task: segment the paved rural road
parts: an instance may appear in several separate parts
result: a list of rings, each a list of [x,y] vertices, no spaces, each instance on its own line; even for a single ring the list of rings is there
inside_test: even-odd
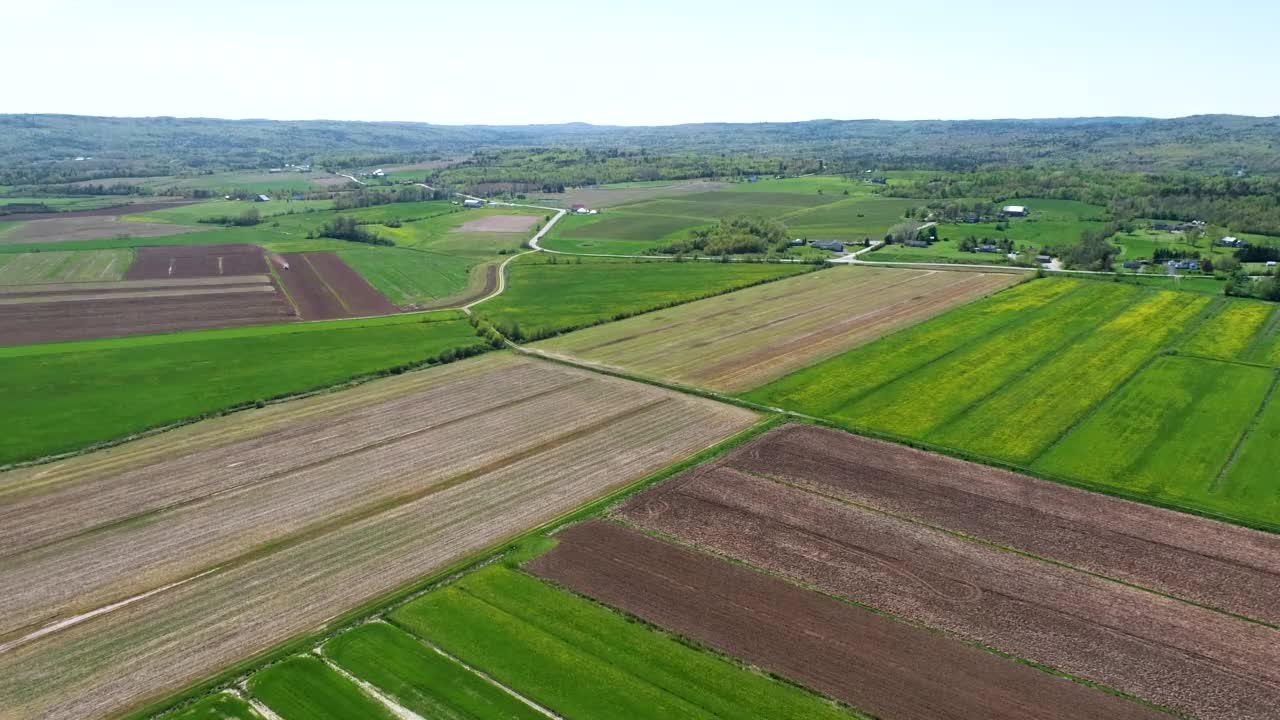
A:
[[[358,179],[352,175],[347,174],[343,173],[333,173],[339,176],[347,178],[352,181],[360,185],[365,185],[366,183]]]
[[[497,286],[493,292],[461,307],[464,312],[470,313],[470,308],[502,294],[505,289],[506,282],[505,278],[507,265],[520,256],[542,250],[538,245],[538,241],[566,214],[566,210],[527,205],[508,205],[514,207],[525,207],[556,211],[556,214],[529,240],[530,250],[509,257],[499,266],[497,276]]]

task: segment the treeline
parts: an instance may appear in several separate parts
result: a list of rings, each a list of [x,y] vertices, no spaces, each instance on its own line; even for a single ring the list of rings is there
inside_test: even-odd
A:
[[[338,215],[318,228],[308,232],[307,239],[313,239],[322,237],[381,246],[394,246],[393,242],[366,229],[354,217]]]
[[[464,187],[481,194],[541,192],[563,192],[568,187],[639,181],[725,178],[755,175],[795,175],[815,172],[823,165],[821,160],[767,158],[722,154],[654,154],[642,149],[551,149],[488,151],[477,152],[470,160],[433,171],[428,177],[429,184]]]
[[[407,185],[385,190],[359,190],[352,192],[333,195],[335,210],[343,210],[372,207],[387,204],[448,199],[449,192],[428,189],[417,185]]]
[[[1280,277],[1251,278],[1241,270],[1236,270],[1229,275],[1224,291],[1227,296],[1248,297],[1271,301],[1280,301]]]
[[[258,225],[261,221],[260,212],[255,208],[249,208],[237,216],[223,215],[225,216],[215,216],[199,219],[198,222],[204,224],[214,224],[228,226],[245,227]]]
[[[658,253],[676,255],[698,254],[714,256],[749,254],[761,254],[784,249],[789,239],[786,226],[777,220],[741,216],[730,219],[722,219],[712,227],[692,230],[689,238],[675,241],[655,249]]]

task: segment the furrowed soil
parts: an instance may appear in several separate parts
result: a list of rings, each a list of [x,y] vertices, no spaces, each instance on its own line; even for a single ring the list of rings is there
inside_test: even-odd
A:
[[[1202,718],[1268,718],[1280,703],[1280,631],[1212,608],[1275,620],[1276,543],[1272,536],[1106,497],[820,429],[790,427],[755,440],[709,466],[692,471],[630,501],[616,512],[620,518],[726,555],[831,593]],[[1182,597],[1213,607],[1189,604]]]
[[[545,351],[661,379],[728,392],[745,391],[938,314],[950,308],[1016,284],[1020,277],[1008,274],[881,269],[849,267],[805,275],[577,332],[536,345]]]
[[[147,247],[139,248],[135,259],[125,275],[125,279],[196,278],[241,275],[261,275],[269,272],[262,248],[248,244],[223,244],[218,245],[158,247]]]
[[[355,389],[221,418],[66,461],[0,474],[0,586],[16,590],[0,600],[0,717],[72,718],[118,713],[208,676],[218,669],[309,630],[354,607],[712,445],[755,422],[753,413],[646,386],[503,353],[367,384]]]
[[[301,317],[306,320],[337,319],[392,314],[400,310],[390,302],[333,252],[284,253],[279,257],[286,267],[277,261],[277,276]]]
[[[82,216],[78,213],[60,213],[49,219],[30,220],[3,236],[4,244],[49,243],[71,241],[105,239],[123,237],[141,238],[162,237],[206,231],[210,228],[161,223],[150,223],[125,221],[117,216],[90,215]],[[99,211],[82,211],[88,213],[96,213]],[[22,216],[5,216],[11,218]]]
[[[6,215],[0,215],[0,222],[9,221],[29,221],[62,218],[97,217],[114,217],[130,214],[136,214],[193,204],[204,201],[196,200],[174,200],[168,201],[126,204],[86,210],[46,213],[18,213]]]
[[[111,283],[69,283],[5,287],[0,294],[0,346],[161,333],[165,332],[294,321],[297,317],[268,277],[247,275],[229,278],[123,281]],[[231,280],[211,285],[207,280]]]
[[[966,718],[1153,718],[1166,716],[1148,708],[796,586],[698,552],[681,548],[597,519],[557,533],[558,546],[525,566],[532,572],[654,624],[823,693],[878,717],[907,719]]]

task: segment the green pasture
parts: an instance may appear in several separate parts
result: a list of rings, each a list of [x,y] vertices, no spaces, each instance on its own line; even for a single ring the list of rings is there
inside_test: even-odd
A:
[[[0,254],[0,286],[49,283],[99,281],[119,281],[132,262],[132,251],[125,249],[79,252],[53,252]]]
[[[206,697],[191,705],[163,716],[163,720],[263,720],[248,702],[237,696],[227,693],[217,693]]]
[[[431,304],[457,294],[467,287],[472,270],[476,263],[473,259],[406,248],[373,247],[365,248],[342,247],[338,253],[340,257],[394,304],[403,307]]]
[[[1275,491],[1274,468],[1280,460],[1280,445],[1266,442],[1275,422],[1269,405],[1250,433],[1276,374],[1270,367],[1204,359],[1200,355],[1271,363],[1274,306],[1258,302],[1161,291],[1126,283],[1049,279],[1029,282],[780,379],[746,394],[747,399],[826,418],[846,427],[924,443],[1141,498],[1234,517],[1249,523],[1280,526],[1280,504],[1257,503],[1257,499]],[[1234,462],[1229,462],[1241,437],[1247,438]],[[1185,357],[1166,355],[1176,350],[1191,354]]]
[[[16,197],[0,196],[0,222],[13,220],[21,217],[21,213],[4,215],[6,205],[44,204],[54,211],[61,212],[96,209],[127,204],[131,199],[120,195],[90,196],[75,195],[73,196],[30,196]]]
[[[690,262],[627,260],[611,262],[590,258],[566,258],[543,254],[523,255],[509,265],[505,293],[473,308],[476,313],[514,339],[529,340],[669,306],[808,271],[812,266],[796,264]]]
[[[772,178],[764,178],[753,183],[744,181],[733,184],[729,190],[733,192],[752,193],[780,193],[803,194],[843,197],[846,190],[850,196],[875,194],[880,186],[863,182],[860,178],[850,180],[843,176],[833,175],[813,175],[804,177],[776,179]]]
[[[840,200],[842,196],[814,195],[780,192],[740,192],[729,190],[722,190],[684,195],[618,206],[615,210],[631,214],[640,214],[682,218],[703,222],[713,222],[722,218],[744,215],[775,218],[800,210],[823,205]]]
[[[283,720],[349,720],[357,717],[363,720],[398,720],[397,716],[379,701],[365,693],[359,686],[319,659],[311,656],[295,656],[269,666],[250,677],[247,683],[249,692]]]
[[[112,339],[0,348],[0,406],[24,421],[0,436],[0,465],[71,451],[146,430],[277,397],[309,391],[378,372],[482,350],[483,342],[460,312],[445,312],[360,320],[289,324]]]
[[[744,718],[798,719],[847,718],[851,715],[834,704],[806,692],[684,644],[671,637],[502,565],[491,565],[432,592],[392,613],[391,620],[564,717],[587,718]]]
[[[237,217],[246,211],[252,209],[257,211],[262,218],[276,218],[281,215],[296,214],[329,210],[333,208],[333,200],[274,200],[263,202],[220,199],[122,216],[126,221],[198,225],[200,221],[216,217]]]
[[[1240,503],[1218,479],[1246,429],[1260,410],[1277,373],[1270,369],[1187,357],[1167,356],[1158,358],[1103,403],[1066,437],[1036,461],[1033,468],[1050,474],[1126,490],[1134,494],[1254,520],[1278,519],[1258,514],[1256,493],[1246,493],[1247,502]],[[1271,510],[1278,507],[1272,486]],[[1280,460],[1280,448],[1272,452],[1273,460]]]
[[[387,623],[369,623],[340,634],[324,644],[323,654],[342,669],[370,684],[402,706],[425,718],[439,718],[477,720],[545,720],[545,716],[457,663],[444,657],[411,635]]]
[[[279,191],[306,192],[326,189],[312,182],[308,173],[284,172],[272,174],[265,171],[236,171],[190,176],[180,176],[140,179],[139,183],[153,188],[158,191],[169,190],[192,191],[197,190],[223,193],[244,192],[269,193]]]
[[[788,227],[792,236],[816,239],[835,239],[849,241],[882,240],[890,227],[903,221],[905,211],[912,207],[923,207],[925,201],[914,199],[894,198],[877,196],[859,196],[846,199],[836,198],[836,202],[816,208],[791,213],[780,218]]]

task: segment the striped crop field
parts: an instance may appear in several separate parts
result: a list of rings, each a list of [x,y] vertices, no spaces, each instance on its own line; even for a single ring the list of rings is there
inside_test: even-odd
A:
[[[471,574],[392,613],[392,621],[565,718],[681,718],[696,720],[705,718],[848,719],[850,715],[836,705],[811,694],[686,645],[596,605],[497,564]]]
[[[1274,306],[1114,283],[1049,279],[1018,286],[787,376],[744,395],[747,399],[826,418],[852,429],[910,439],[1116,493],[1266,527],[1280,527],[1280,503],[1275,502],[1275,467],[1280,466],[1279,419],[1273,398],[1276,373],[1270,345],[1275,329]]]
[[[1274,304],[1258,301],[1224,300],[1219,311],[1179,346],[1179,350],[1187,353],[1230,360],[1243,359],[1254,344],[1276,308]]]
[[[741,392],[925,319],[1019,282],[1020,276],[1007,274],[845,267],[805,275],[664,310],[562,336],[536,345],[543,351],[659,379],[726,392]]]
[[[132,251],[128,249],[0,254],[0,285],[19,285],[51,283],[119,281],[132,261]]]
[[[696,453],[751,426],[758,416],[745,410],[556,364],[498,353],[361,385],[357,388],[218,418],[92,454],[0,474],[0,629],[0,717],[110,716],[158,698],[449,566]]]

